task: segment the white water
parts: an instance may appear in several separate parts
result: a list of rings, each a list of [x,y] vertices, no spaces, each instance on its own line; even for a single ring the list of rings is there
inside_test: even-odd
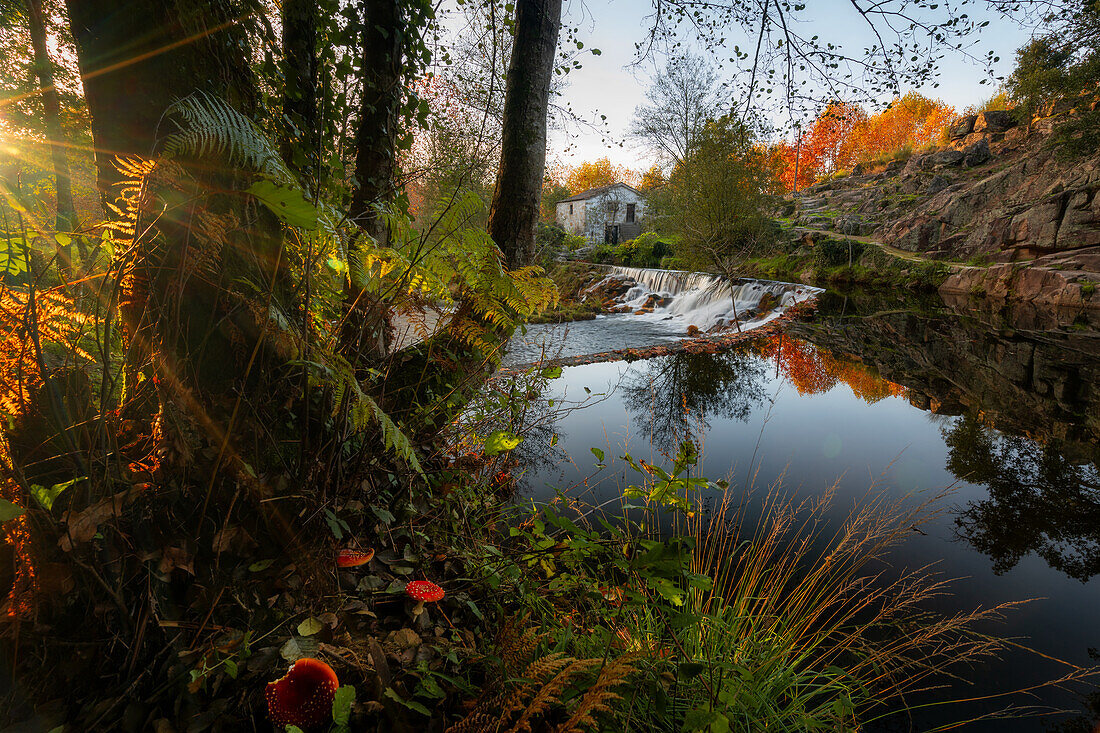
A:
[[[653,294],[668,300],[665,305],[657,305],[651,313],[638,315],[633,317],[670,322],[685,329],[692,324],[704,332],[715,326],[729,326],[740,325],[741,330],[751,329],[776,318],[788,307],[821,292],[818,288],[797,284],[757,280],[741,280],[732,285],[720,276],[703,273],[642,268],[611,267],[609,277],[630,277],[638,283],[618,300],[624,306],[632,311],[642,308]],[[761,298],[769,294],[774,300],[774,306],[760,313]]]

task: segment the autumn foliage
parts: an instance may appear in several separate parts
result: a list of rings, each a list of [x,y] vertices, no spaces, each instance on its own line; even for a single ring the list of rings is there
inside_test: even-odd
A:
[[[882,378],[871,368],[857,361],[827,352],[806,341],[779,335],[761,339],[756,342],[756,350],[761,356],[775,361],[779,370],[801,395],[823,394],[841,383],[847,385],[855,396],[870,404],[877,402],[889,396],[904,396],[905,388]]]
[[[621,165],[613,164],[609,158],[605,157],[596,160],[582,163],[571,170],[566,181],[566,185],[572,195],[587,190],[620,182],[634,185],[638,180],[638,173]]]
[[[781,182],[788,191],[795,188],[795,173],[797,160],[798,190],[810,185],[821,176],[852,168],[859,163],[867,163],[943,142],[948,128],[957,115],[954,108],[939,100],[930,99],[914,92],[895,99],[883,112],[869,116],[860,106],[841,102],[830,103],[818,116],[809,130],[793,141],[782,141],[774,147],[781,162]]]

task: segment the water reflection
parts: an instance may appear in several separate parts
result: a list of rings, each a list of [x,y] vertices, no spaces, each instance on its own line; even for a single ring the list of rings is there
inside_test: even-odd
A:
[[[989,494],[987,499],[970,502],[954,521],[960,533],[972,546],[992,559],[994,572],[1001,574],[1015,567],[1022,558],[1033,553],[1044,559],[1050,567],[1083,582],[1100,572],[1100,473],[1095,462],[1078,463],[1068,457],[1057,442],[1042,444],[1024,437],[1002,435],[983,424],[975,413],[967,413],[942,433],[949,450],[948,467],[958,478],[987,486]]]
[[[764,364],[742,348],[716,354],[704,353],[684,353],[647,361],[643,367],[630,372],[621,386],[624,402],[632,417],[641,427],[641,433],[655,448],[666,454],[672,453],[685,440],[698,441],[710,428],[710,420],[716,418],[744,421],[767,396],[762,382],[766,372]]]
[[[865,296],[843,297],[832,295],[822,298],[816,322],[798,325],[799,334],[821,347],[819,353],[845,354],[876,367],[877,372],[901,385],[911,404],[929,412],[957,416],[941,430],[949,453],[946,467],[960,480],[986,487],[989,496],[967,502],[955,520],[958,535],[991,559],[994,573],[1005,574],[1031,553],[1043,559],[1052,569],[1083,582],[1100,573],[1100,420],[1100,341],[1093,332],[1076,329],[1034,331],[1035,317],[1021,321],[1014,313],[959,310],[963,305],[932,302],[887,303]]]
[[[788,337],[783,334],[758,340],[753,346],[758,353],[765,358],[776,361],[777,369],[796,389],[801,396],[827,393],[841,382],[847,385],[855,396],[869,404],[873,404],[889,396],[902,396],[905,392],[904,388],[883,378],[874,368],[851,358],[844,358],[819,347],[808,341]]]
[[[894,297],[823,297],[814,322],[791,325],[791,332],[722,354],[686,354],[645,362],[590,365],[566,369],[548,396],[556,400],[607,383],[606,398],[556,422],[560,445],[576,462],[534,475],[532,497],[542,501],[554,495],[544,487],[581,486],[594,503],[613,500],[632,477],[617,456],[643,454],[649,442],[669,453],[684,436],[705,442],[700,476],[736,478],[735,486],[781,482],[785,489],[810,498],[836,480],[843,499],[864,497],[868,480],[878,481],[890,497],[942,489],[959,479],[958,508],[942,514],[907,541],[896,558],[899,566],[935,565],[947,577],[967,577],[934,605],[947,612],[1027,598],[1040,598],[990,632],[1019,639],[1047,656],[1086,666],[1086,649],[1100,646],[1094,617],[1100,590],[1100,492],[1100,338],[1080,329],[1037,331],[1004,319],[1003,314],[952,312],[943,302],[905,303]],[[1054,661],[1046,668],[1021,651],[981,670],[941,697],[978,697],[1049,679],[1061,669]],[[1036,704],[1074,708],[1069,692],[1037,691]],[[979,730],[1041,730],[1045,722],[1012,722],[1007,728],[995,722]],[[1061,721],[1064,731],[1093,730],[1090,717]],[[607,449],[606,467],[592,470],[591,446]],[[981,711],[999,703],[991,697]]]

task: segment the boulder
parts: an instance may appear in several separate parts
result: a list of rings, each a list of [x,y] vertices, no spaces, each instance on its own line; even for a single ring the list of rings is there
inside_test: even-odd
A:
[[[929,182],[924,191],[924,196],[932,196],[944,190],[950,186],[950,181],[944,177],[936,174]]]
[[[835,230],[841,234],[850,235],[860,235],[863,231],[863,223],[861,218],[853,215],[838,217],[835,221]]]
[[[968,115],[959,119],[950,129],[950,139],[955,140],[964,138],[972,132],[978,115]]]
[[[962,151],[952,150],[944,150],[930,155],[933,167],[948,167],[961,165],[966,157]]]
[[[984,139],[966,148],[962,151],[964,158],[963,163],[966,167],[971,168],[985,163],[992,159],[992,153],[991,153],[988,140]]]
[[[933,155],[912,155],[905,164],[904,168],[903,175],[911,175],[915,174],[919,171],[931,167]],[[894,161],[899,163],[901,161]]]
[[[974,132],[981,132],[994,133],[1003,132],[1016,126],[1017,122],[1012,112],[998,110],[984,112],[978,115],[973,128]]]

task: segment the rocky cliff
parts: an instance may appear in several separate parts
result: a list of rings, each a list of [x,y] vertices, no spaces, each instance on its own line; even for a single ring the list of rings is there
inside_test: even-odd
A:
[[[815,319],[790,324],[789,332],[874,367],[882,377],[905,386],[913,405],[943,415],[975,414],[1004,433],[1029,436],[1042,442],[1056,441],[1076,460],[1100,463],[1100,339],[1095,332],[1034,330],[1047,327],[1024,313],[979,311],[964,303],[953,306],[950,297],[915,309],[885,310],[887,303],[879,299],[850,299],[832,293],[821,297]]]
[[[1100,309],[1100,295],[1096,294],[1100,268],[1100,152],[1068,160],[1054,143],[1051,133],[1059,121],[1076,112],[1063,105],[1048,110],[1051,114],[1020,126],[1009,112],[990,112],[961,119],[953,129],[949,146],[889,163],[878,170],[857,169],[850,175],[818,184],[793,196],[793,225],[807,232],[833,231],[842,236],[867,236],[871,242],[920,257],[952,263],[952,274],[941,287],[941,292],[975,294],[1091,310]]]

